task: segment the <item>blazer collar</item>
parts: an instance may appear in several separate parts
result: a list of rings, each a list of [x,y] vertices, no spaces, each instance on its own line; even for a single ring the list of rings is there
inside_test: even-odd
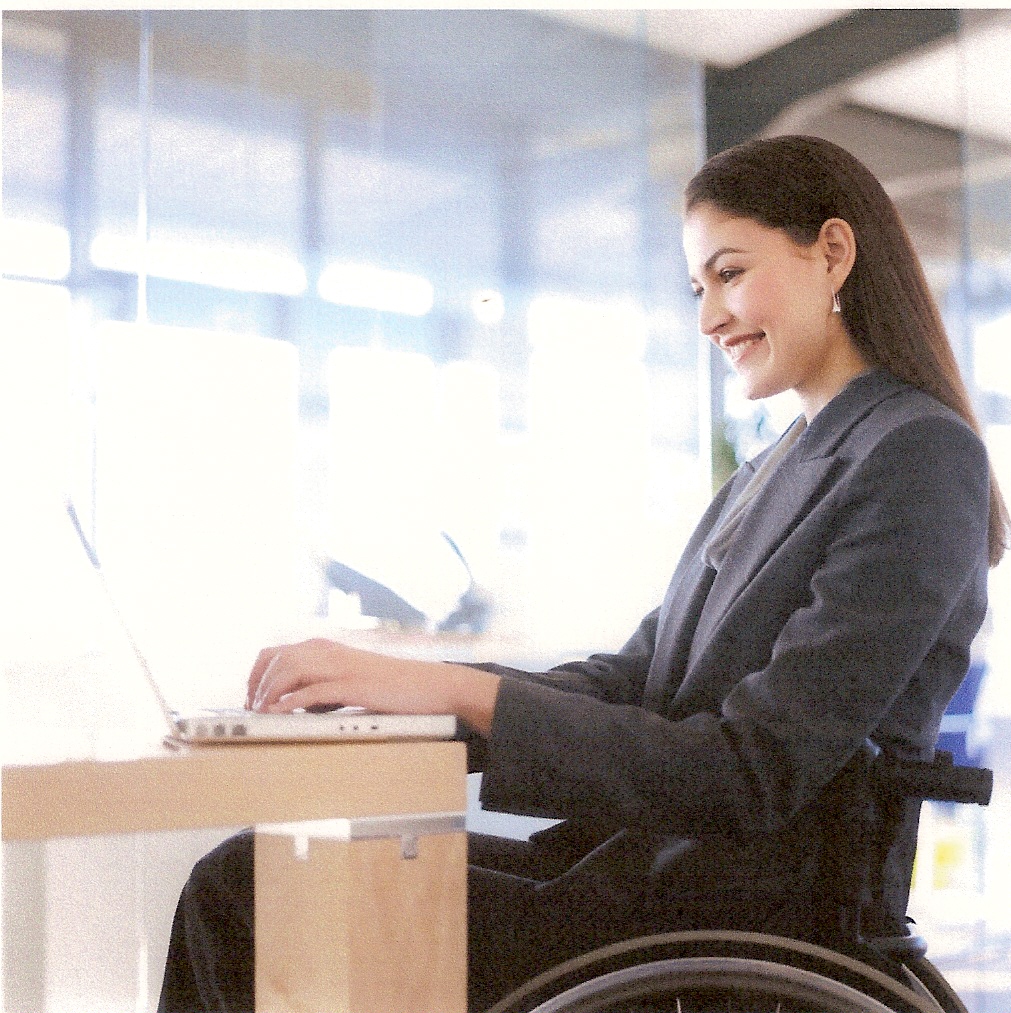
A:
[[[848,435],[852,428],[881,402],[901,391],[906,386],[885,370],[880,368],[874,368],[853,378],[817,415],[799,439],[795,448],[803,461],[831,455]]]

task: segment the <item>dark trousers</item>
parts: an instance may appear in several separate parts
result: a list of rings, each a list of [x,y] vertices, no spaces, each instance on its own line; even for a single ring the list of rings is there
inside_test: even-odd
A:
[[[617,897],[590,876],[559,866],[559,857],[525,842],[471,834],[468,839],[468,1009],[482,1011],[523,982],[563,960],[607,943],[653,932],[710,927],[762,928],[777,900],[766,895],[744,899],[738,891],[721,899],[696,895],[648,897],[645,876],[639,888],[630,874],[630,887]],[[254,1008],[253,933],[253,834],[247,831],[226,841],[196,865],[181,894],[174,920],[158,1013],[251,1013]]]

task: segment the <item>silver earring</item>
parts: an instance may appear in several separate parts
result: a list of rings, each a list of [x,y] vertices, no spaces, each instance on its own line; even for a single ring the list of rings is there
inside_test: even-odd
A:
[[[837,314],[841,313],[841,306],[839,298],[838,292],[833,293],[833,300],[832,311]]]

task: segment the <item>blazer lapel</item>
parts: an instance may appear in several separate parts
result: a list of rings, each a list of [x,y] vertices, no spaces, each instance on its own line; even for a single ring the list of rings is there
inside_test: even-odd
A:
[[[724,564],[716,576],[695,628],[688,663],[689,668],[710,639],[715,628],[743,589],[769,560],[788,535],[808,512],[810,505],[832,471],[832,459],[790,460],[789,454],[767,481],[748,508],[735,535],[731,549]]]
[[[676,664],[667,670],[668,682],[667,695],[677,686],[671,706],[691,689],[693,664],[709,644],[729,608],[809,510],[812,501],[831,478],[834,454],[853,428],[880,402],[900,390],[900,384],[885,371],[875,370],[857,377],[823,409],[774,471],[748,507],[718,575],[710,570],[707,594],[698,600],[705,570],[695,566],[696,580],[681,609],[671,608],[671,625],[658,630],[658,653],[660,637],[672,633],[685,640],[680,648],[667,645],[663,655]],[[751,473],[740,475],[722,515],[747,483]],[[662,674],[651,669],[649,682],[660,682]],[[660,701],[666,695],[654,688],[653,696]]]
[[[658,619],[654,653],[644,691],[643,704],[648,710],[663,711],[665,695],[672,690],[672,676],[684,671],[693,634],[716,573],[704,562],[704,549],[710,533],[718,527],[738,496],[755,472],[755,462],[745,462],[731,481],[730,489],[722,503],[714,503],[700,523],[684,552],[666,593]]]
[[[901,389],[899,382],[883,370],[875,370],[855,378],[815,417],[749,505],[722,566],[715,577],[694,629],[688,633],[691,643],[676,699],[689,691],[693,664],[708,645],[728,609],[808,512],[812,500],[832,478],[834,455],[856,425],[879,403]]]

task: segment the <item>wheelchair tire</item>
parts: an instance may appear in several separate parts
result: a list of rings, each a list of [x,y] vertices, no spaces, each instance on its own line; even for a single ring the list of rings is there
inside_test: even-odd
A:
[[[925,956],[916,956],[903,961],[904,970],[913,978],[912,985],[914,991],[922,991],[931,997],[936,1004],[937,1013],[968,1013],[967,1008],[938,969]]]
[[[494,1005],[487,1013],[774,1013],[939,1013],[937,1004],[874,967],[846,955],[803,942],[761,934],[727,931],[671,933],[618,943],[572,959],[541,974]]]

